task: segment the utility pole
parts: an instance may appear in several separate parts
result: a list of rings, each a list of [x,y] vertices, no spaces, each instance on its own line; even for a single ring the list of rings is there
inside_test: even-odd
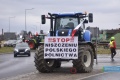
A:
[[[9,33],[10,31],[10,20],[11,18],[15,18],[15,16],[11,17],[9,17]]]
[[[98,37],[98,27],[96,27],[96,64],[98,64],[97,57],[97,49]]]
[[[35,8],[30,8],[32,9],[25,9],[25,31],[27,32],[26,20],[26,11],[29,10],[33,10]]]

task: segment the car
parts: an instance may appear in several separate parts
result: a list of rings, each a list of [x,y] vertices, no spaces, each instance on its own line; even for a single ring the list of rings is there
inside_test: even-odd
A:
[[[17,44],[23,42],[21,39],[19,39],[17,40],[12,43],[12,47],[15,47],[16,45]]]
[[[16,41],[18,40],[9,40],[9,47],[14,47],[16,45]]]
[[[4,41],[4,46],[7,47],[14,47],[16,43],[16,40],[6,40],[8,41]]]
[[[4,45],[3,43],[4,47],[7,47],[9,42],[10,41],[4,41]]]
[[[8,40],[7,43],[7,47],[11,47],[13,45],[11,44],[13,40]]]
[[[24,42],[23,42],[16,44],[16,45],[14,49],[14,57],[17,57],[19,55],[26,55],[30,56],[31,55],[30,51],[30,47],[29,47],[28,43]]]
[[[22,39],[18,39],[16,42],[16,44],[23,42]]]

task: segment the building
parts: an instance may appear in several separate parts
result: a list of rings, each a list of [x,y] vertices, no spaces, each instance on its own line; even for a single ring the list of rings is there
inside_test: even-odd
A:
[[[16,37],[16,33],[14,32],[4,32],[4,40],[14,40],[18,37]]]

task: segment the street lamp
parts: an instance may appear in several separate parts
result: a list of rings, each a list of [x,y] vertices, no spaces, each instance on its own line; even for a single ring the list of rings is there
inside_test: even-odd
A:
[[[35,8],[30,8],[32,9],[25,9],[25,31],[27,31],[26,22],[26,12],[27,10],[31,10]]]
[[[9,33],[10,31],[10,20],[11,18],[15,18],[15,16],[11,17],[9,17]]]

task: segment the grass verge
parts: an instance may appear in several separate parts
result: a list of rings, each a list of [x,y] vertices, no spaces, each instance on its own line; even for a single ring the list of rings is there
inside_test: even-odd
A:
[[[0,54],[13,52],[13,47],[3,47],[1,48],[0,49]]]
[[[97,50],[97,54],[111,54],[110,49],[98,48]]]

